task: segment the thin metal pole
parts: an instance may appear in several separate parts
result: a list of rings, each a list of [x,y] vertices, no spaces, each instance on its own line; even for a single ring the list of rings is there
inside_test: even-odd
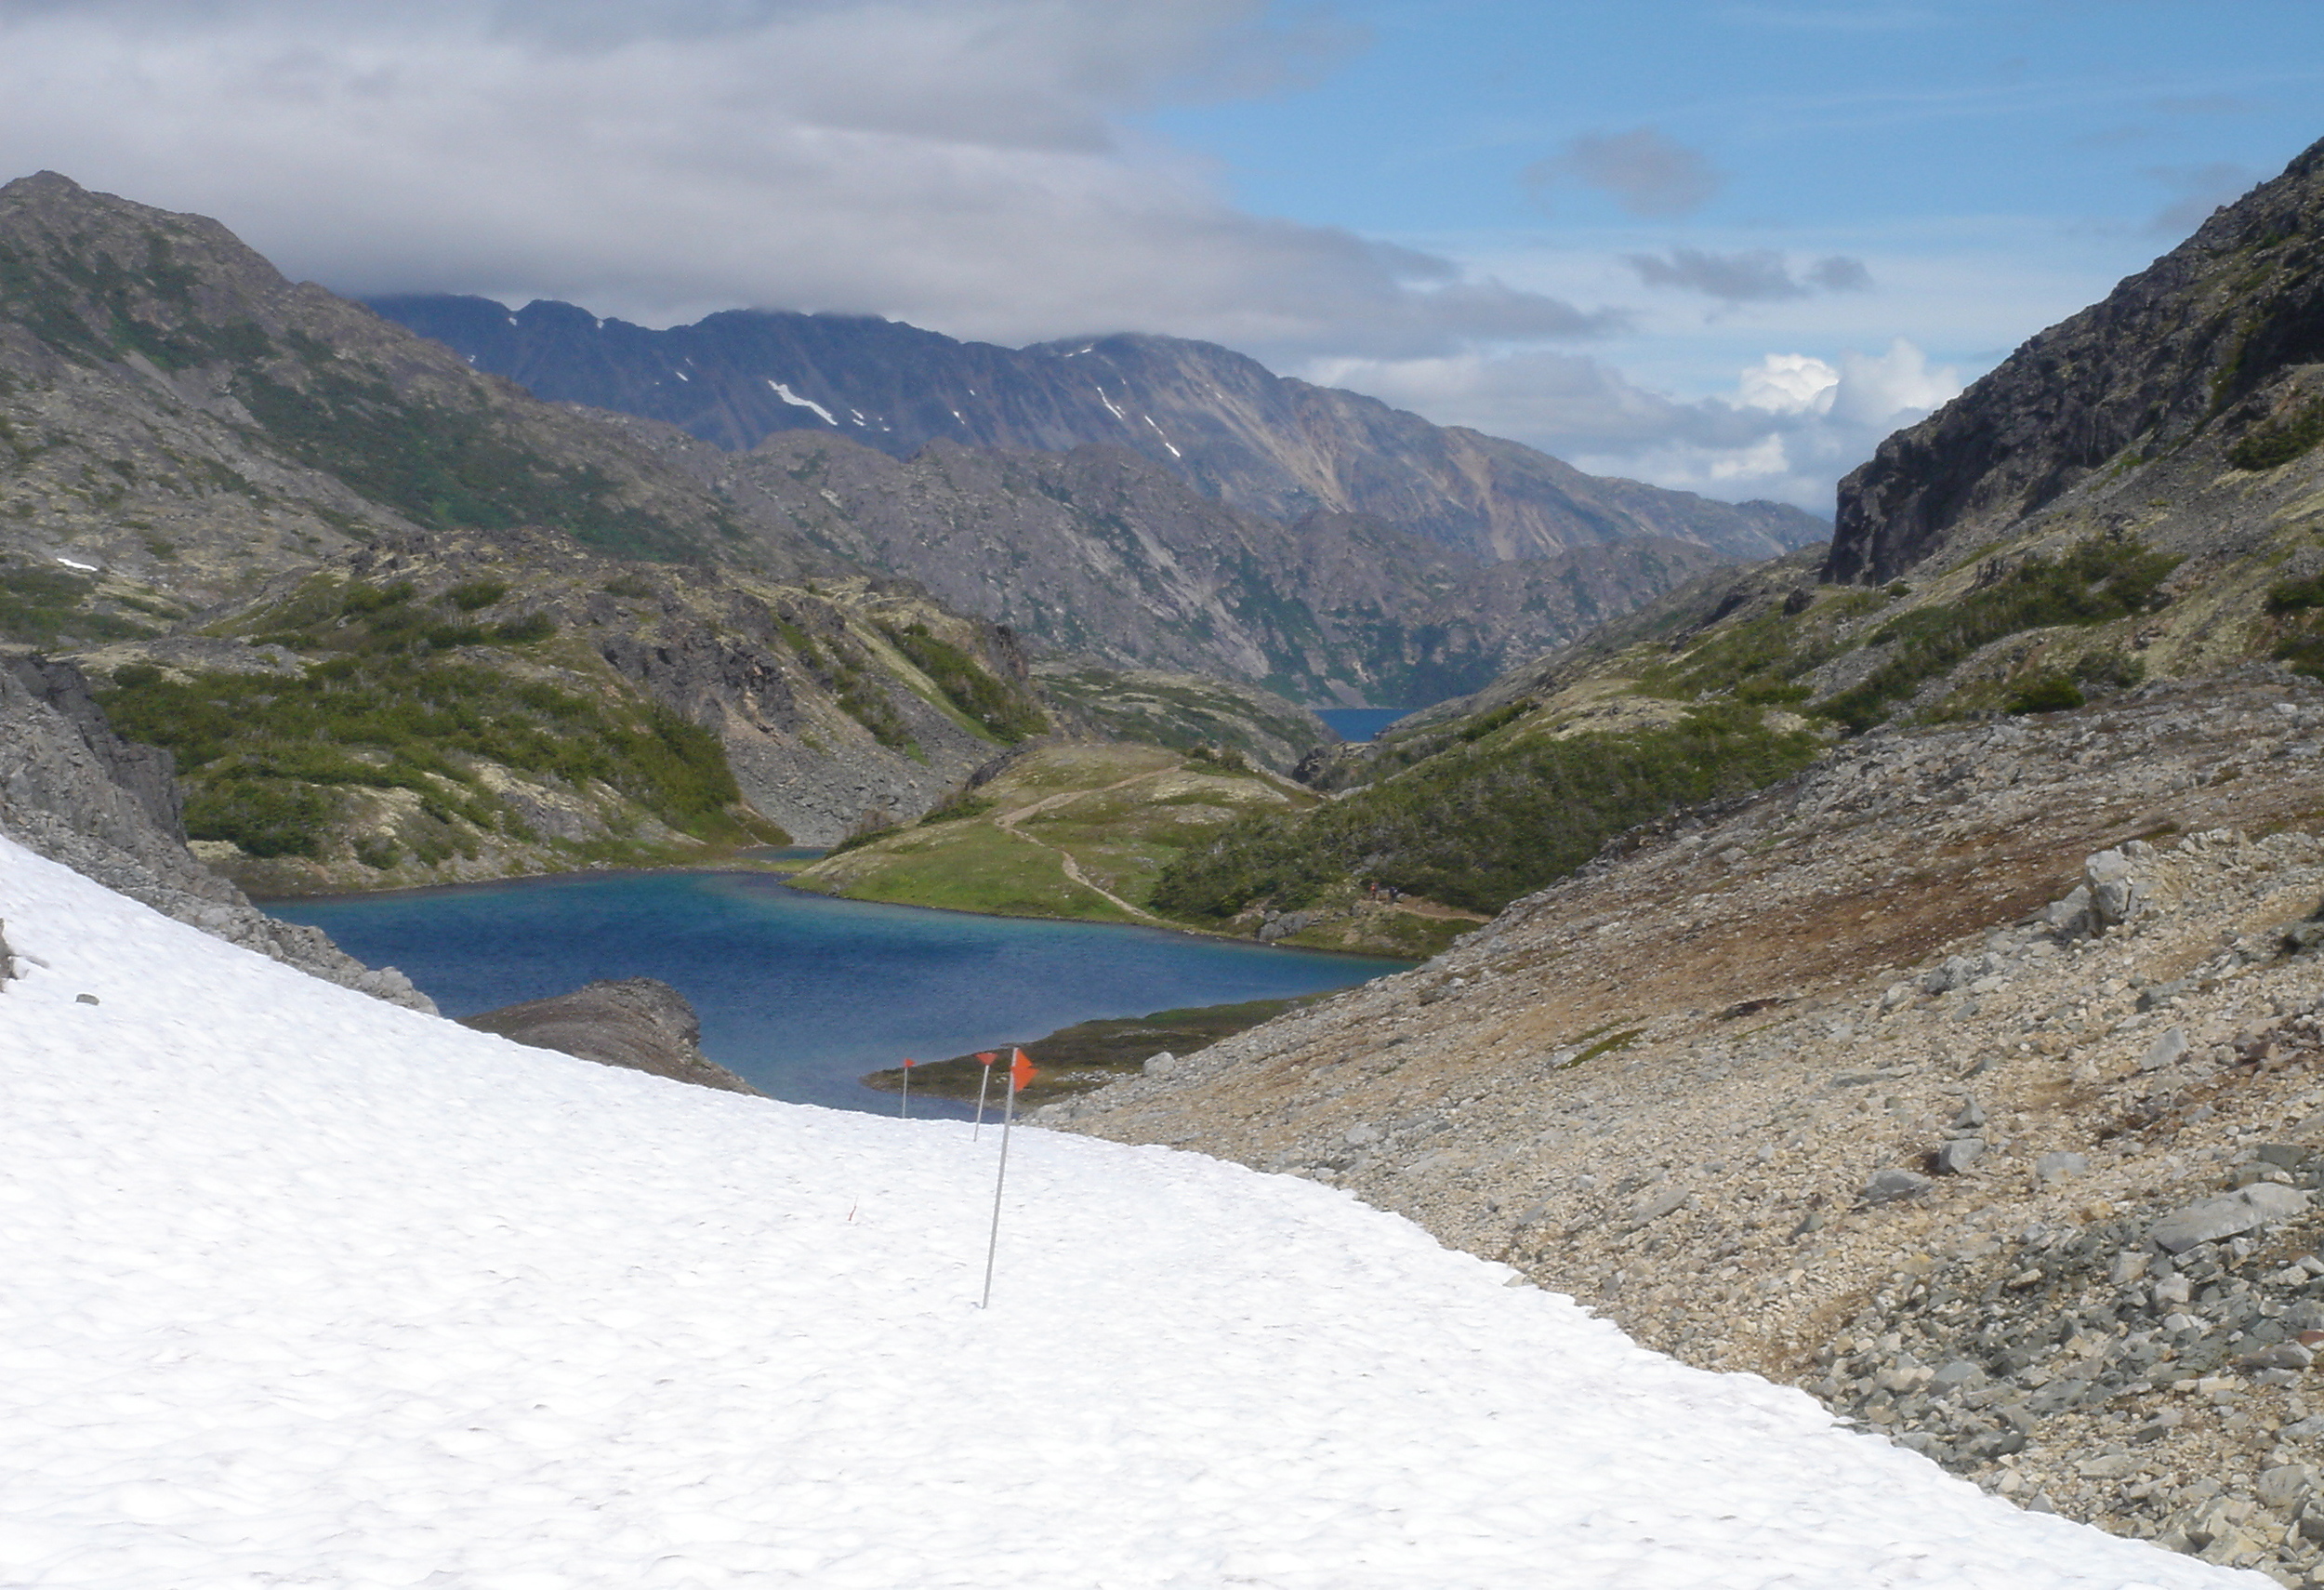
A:
[[[993,1067],[997,1053],[980,1053],[976,1057],[982,1065],[983,1073],[975,1120],[972,1131],[972,1141],[976,1141],[981,1134],[981,1121],[985,1109],[987,1093]]]
[[[900,1105],[900,1118],[908,1119],[909,1082],[912,1069],[916,1062],[907,1056],[903,1063],[903,1085]]]
[[[1005,1180],[1014,1102],[1017,1091],[1014,1070],[1012,1067],[1008,1093],[1002,1142],[997,1171],[984,1292],[980,1304],[980,1309],[988,1308],[993,1278],[1001,1210],[1002,1191]]]

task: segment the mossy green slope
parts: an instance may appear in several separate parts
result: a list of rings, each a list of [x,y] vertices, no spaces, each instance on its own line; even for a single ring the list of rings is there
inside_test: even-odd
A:
[[[1148,904],[1155,879],[1176,854],[1211,839],[1243,812],[1301,810],[1316,798],[1298,787],[1219,758],[1196,761],[1164,747],[1113,743],[1040,746],[949,806],[937,808],[915,825],[868,837],[793,877],[794,885],[849,897],[1015,915],[1114,921],[1158,921]]]

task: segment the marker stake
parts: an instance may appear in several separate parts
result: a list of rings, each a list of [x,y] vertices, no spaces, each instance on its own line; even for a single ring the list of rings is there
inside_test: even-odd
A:
[[[981,1064],[983,1070],[974,1124],[972,1128],[972,1141],[976,1141],[981,1133],[981,1123],[985,1108],[993,1066],[997,1057],[996,1053],[978,1053],[975,1057]]]
[[[903,1060],[903,1074],[904,1078],[900,1106],[900,1118],[908,1119],[908,1106],[910,1079],[912,1070],[917,1063],[914,1059],[907,1057]]]
[[[988,1308],[996,1261],[1002,1199],[1015,1099],[1020,1089],[1037,1074],[1029,1058],[1022,1049],[1017,1049],[1010,1070],[1009,1088],[1004,1119],[1003,1137],[997,1175],[994,1205],[984,1292],[979,1308]]]

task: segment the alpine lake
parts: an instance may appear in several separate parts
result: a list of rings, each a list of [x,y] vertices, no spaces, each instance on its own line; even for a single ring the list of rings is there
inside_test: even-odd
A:
[[[774,870],[692,870],[584,874],[381,894],[267,901],[266,909],[284,920],[318,926],[363,961],[399,967],[451,1017],[567,992],[595,979],[652,976],[678,987],[700,1014],[703,1053],[774,1099],[893,1114],[900,1100],[859,1080],[909,1058],[931,1062],[1010,1044],[1026,1044],[1078,1022],[1327,992],[1405,968],[1406,962],[1294,949],[1151,928],[999,917],[836,899],[787,888]],[[965,1115],[965,1106],[915,1093],[913,1114]]]

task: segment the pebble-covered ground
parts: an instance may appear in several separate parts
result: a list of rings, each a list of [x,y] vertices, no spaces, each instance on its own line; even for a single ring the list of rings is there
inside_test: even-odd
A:
[[[1178,1143],[1342,1186],[1593,1305],[1644,1341],[1710,1368],[1750,1368],[1808,1388],[1840,1411],[2014,1499],[2299,1583],[2324,1585],[2324,1385],[2307,1367],[2324,1339],[2324,925],[2300,926],[2324,901],[2324,691],[2264,668],[2197,684],[2158,686],[2073,714],[1868,735],[1785,786],[1628,837],[1578,876],[1524,901],[1446,955],[1044,1115],[1116,1139]]]

